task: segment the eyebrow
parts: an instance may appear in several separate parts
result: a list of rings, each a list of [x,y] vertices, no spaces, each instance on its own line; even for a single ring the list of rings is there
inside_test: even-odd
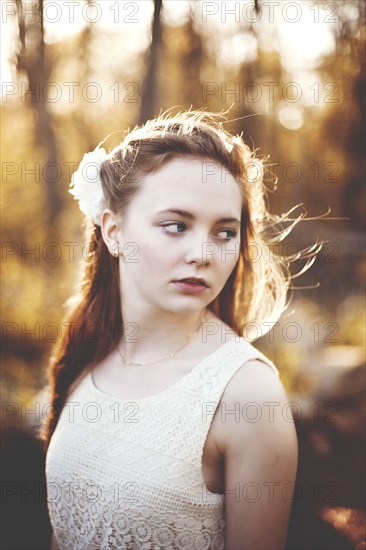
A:
[[[156,213],[157,215],[161,214],[165,214],[174,213],[182,216],[192,220],[196,219],[194,215],[188,211],[180,209],[170,208]],[[227,223],[232,222],[241,225],[241,221],[236,218],[230,217],[223,217],[219,219],[218,218],[217,223]]]

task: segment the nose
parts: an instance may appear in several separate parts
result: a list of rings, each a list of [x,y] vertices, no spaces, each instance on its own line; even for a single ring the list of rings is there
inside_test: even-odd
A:
[[[186,253],[186,262],[191,263],[193,262],[199,264],[211,264],[213,260],[213,255],[218,252],[218,248],[217,244],[211,241],[206,237],[200,237],[196,236],[192,238],[188,244],[188,249]]]

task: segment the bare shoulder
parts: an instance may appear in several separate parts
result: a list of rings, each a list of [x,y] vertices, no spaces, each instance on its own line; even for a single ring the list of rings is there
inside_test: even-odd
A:
[[[245,362],[236,372],[229,381],[222,395],[222,399],[231,402],[241,401],[242,402],[264,400],[270,398],[283,400],[287,398],[285,390],[280,378],[270,366],[258,359]]]
[[[275,444],[278,437],[287,434],[292,441],[291,446],[295,448],[294,422],[288,397],[280,378],[268,364],[256,359],[248,361],[239,368],[229,381],[222,395],[219,405],[220,410],[218,415],[220,419],[217,440],[217,446],[223,456],[235,447],[238,452],[238,446],[243,444],[246,440],[251,441],[251,446],[253,450],[253,435],[256,439],[257,452],[271,441]],[[230,411],[235,411],[235,414],[230,414]]]

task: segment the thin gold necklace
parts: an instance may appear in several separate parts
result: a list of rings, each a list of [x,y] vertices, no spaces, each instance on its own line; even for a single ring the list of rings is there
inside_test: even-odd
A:
[[[206,320],[206,316],[204,315],[196,331],[187,335],[187,341],[174,352],[167,355],[159,359],[153,361],[143,362],[136,362],[128,361],[126,360],[124,355],[120,349],[120,345],[118,344],[117,348],[120,355],[125,363],[125,364],[130,365],[140,365],[142,366],[151,364],[170,358],[174,357],[179,351],[185,347],[194,336],[196,336],[201,326]]]

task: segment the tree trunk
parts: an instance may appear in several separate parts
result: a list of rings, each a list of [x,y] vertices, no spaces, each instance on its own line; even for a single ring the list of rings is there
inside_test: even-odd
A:
[[[21,49],[17,57],[17,66],[18,72],[24,71],[28,78],[29,90],[36,92],[27,96],[32,108],[36,111],[35,144],[42,147],[45,152],[45,164],[42,168],[42,175],[45,192],[47,210],[45,222],[48,226],[48,237],[57,235],[56,225],[63,203],[58,181],[47,180],[47,176],[55,179],[59,170],[55,171],[51,166],[58,166],[58,157],[55,136],[52,126],[52,118],[45,99],[48,80],[49,80],[50,68],[45,59],[45,50],[43,20],[43,0],[33,5],[38,11],[32,14],[32,21],[27,24],[24,18],[22,0],[16,0],[18,11],[19,36],[21,43]],[[26,37],[27,33],[32,34],[32,49],[27,50]]]
[[[147,70],[144,83],[143,84],[141,98],[141,106],[138,123],[140,125],[145,123],[150,118],[156,115],[156,110],[157,78],[156,80],[159,49],[161,42],[161,22],[160,17],[162,5],[162,0],[154,0],[154,10],[152,26],[152,37],[150,49],[146,57]]]

